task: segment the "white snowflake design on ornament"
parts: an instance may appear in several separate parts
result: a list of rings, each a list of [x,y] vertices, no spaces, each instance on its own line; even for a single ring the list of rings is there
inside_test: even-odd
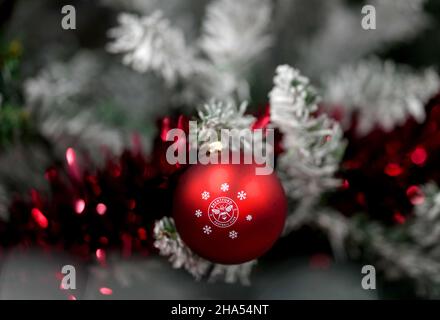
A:
[[[207,191],[203,191],[201,195],[202,199],[205,200],[209,199],[210,197],[210,193]]]
[[[195,211],[195,215],[198,219],[199,218],[202,216],[202,211],[198,209]]]
[[[229,237],[232,239],[236,239],[238,237],[238,233],[234,230],[233,230],[229,232]]]
[[[245,192],[243,191],[241,191],[237,193],[237,197],[239,200],[243,200],[246,199],[246,195],[247,196]]]
[[[209,235],[210,233],[211,235],[212,229],[210,226],[206,225],[203,227],[203,231],[204,233]]]
[[[220,188],[221,190],[221,191],[225,192],[229,190],[229,184],[227,183],[223,183]]]
[[[249,221],[251,221],[253,219],[252,214],[251,216],[250,214],[246,216],[246,220]]]

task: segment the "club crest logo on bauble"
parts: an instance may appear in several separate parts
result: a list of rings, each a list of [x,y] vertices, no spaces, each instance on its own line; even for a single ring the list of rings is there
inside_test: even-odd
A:
[[[211,222],[216,226],[222,228],[226,228],[231,226],[237,221],[239,214],[239,209],[237,205],[233,200],[228,197],[218,197],[211,202],[208,208],[208,215]]]

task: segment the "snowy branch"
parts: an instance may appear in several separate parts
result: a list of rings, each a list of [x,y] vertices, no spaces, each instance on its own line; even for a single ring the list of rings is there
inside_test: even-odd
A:
[[[98,121],[87,108],[87,104],[81,99],[91,92],[96,95],[98,94],[90,86],[98,73],[99,68],[96,58],[88,53],[80,53],[67,63],[54,62],[40,72],[37,76],[26,81],[24,87],[27,110],[31,113],[42,133],[51,141],[70,143],[82,141],[82,145],[91,151],[97,147],[105,145],[117,153],[122,150],[122,139],[120,133],[108,126]],[[87,103],[93,102],[89,97]]]
[[[307,214],[314,201],[322,192],[339,184],[338,180],[333,177],[334,173],[338,168],[340,157],[344,149],[344,144],[342,140],[342,132],[338,124],[331,120],[324,114],[316,117],[317,105],[316,95],[307,78],[303,77],[298,71],[286,65],[277,67],[273,90],[269,93],[271,108],[271,123],[280,130],[283,135],[283,146],[285,151],[279,158],[279,170],[289,197],[303,202],[298,206],[304,214]],[[296,225],[298,216],[292,215],[291,219],[295,220]]]
[[[361,7],[354,6],[350,7],[342,0],[322,1],[321,7],[325,14],[318,32],[307,37],[305,41],[297,44],[301,52],[301,58],[297,63],[310,75],[315,76],[328,73],[338,69],[343,65],[354,62],[395,41],[403,41],[416,35],[429,24],[429,20],[423,9],[425,0],[369,0],[368,4],[376,7],[377,30],[365,31],[361,26],[360,22],[362,18]]]
[[[422,193],[424,198],[422,203],[415,206],[415,217],[410,227],[410,234],[417,244],[425,248],[435,247],[440,242],[440,191],[437,185],[433,183],[429,183],[422,188]]]
[[[135,70],[141,73],[152,71],[162,77],[168,86],[172,86],[179,91],[175,99],[181,104],[194,105],[213,98],[225,101],[244,100],[249,98],[249,86],[246,78],[248,69],[271,43],[273,38],[268,33],[272,7],[270,2],[266,0],[235,1],[227,0],[216,0],[208,5],[206,17],[202,25],[201,38],[191,44],[187,44],[182,31],[174,27],[162,15],[159,11],[147,16],[140,17],[127,13],[119,15],[119,26],[110,30],[108,35],[114,40],[107,46],[109,53],[123,53],[123,63],[130,66]]]
[[[422,188],[425,201],[415,206],[415,215],[408,218],[404,224],[389,227],[377,222],[359,216],[352,218],[346,218],[342,214],[322,211],[317,214],[318,218],[313,223],[328,233],[330,240],[336,236],[337,243],[342,243],[349,255],[356,258],[361,254],[363,258],[370,261],[388,277],[392,279],[411,278],[417,286],[418,294],[423,296],[438,297],[440,293],[440,251],[438,245],[440,238],[440,192],[438,187],[431,183]]]
[[[198,111],[198,115],[201,123],[202,128],[218,130],[225,128],[238,129],[250,128],[251,124],[256,120],[254,116],[245,114],[247,106],[247,102],[243,102],[238,108],[234,103],[229,103],[212,101],[212,102],[204,104]]]
[[[286,65],[277,67],[273,90],[269,93],[271,108],[271,123],[283,133],[283,146],[285,150],[284,154],[279,157],[279,171],[288,196],[292,199],[300,200],[296,210],[288,219],[286,223],[286,231],[295,228],[305,221],[320,194],[330,188],[336,187],[339,183],[333,176],[339,165],[339,161],[345,146],[342,140],[342,132],[339,126],[325,115],[315,116],[317,109],[317,97],[307,78],[303,77],[298,71]]]
[[[252,261],[239,265],[234,265],[228,266],[224,265],[214,264],[198,256],[194,253],[185,245],[177,232],[172,218],[165,217],[157,222],[154,229],[155,247],[159,249],[161,255],[168,257],[174,268],[183,268],[199,280],[203,277],[208,277],[209,281],[214,281],[219,278],[223,278],[226,283],[233,283],[238,281],[243,284],[250,284],[249,278],[252,268],[256,263],[256,261]]]
[[[273,37],[268,32],[268,26],[270,25],[272,8],[269,0],[249,0],[245,1],[225,0],[219,0],[213,2],[208,6],[205,20],[202,29],[203,33],[199,43],[202,50],[219,70],[226,70],[236,73],[240,71],[245,71],[247,67],[251,64],[270,46],[273,41]]]
[[[425,120],[425,113],[424,106],[428,99],[434,95],[440,88],[440,80],[438,74],[432,69],[417,73],[402,66],[397,65],[390,61],[383,62],[377,59],[370,59],[351,66],[344,67],[335,75],[329,77],[324,81],[325,103],[345,107],[344,121],[347,127],[353,112],[357,112],[359,124],[357,129],[360,134],[366,134],[378,126],[388,131],[401,124],[410,116],[421,122]]]
[[[194,70],[194,60],[192,51],[186,45],[183,33],[178,30],[171,27],[168,21],[162,16],[161,12],[156,12],[149,16],[139,17],[135,15],[125,13],[120,15],[118,19],[120,24],[119,26],[110,30],[108,35],[115,40],[108,45],[108,51],[114,53],[124,53],[123,63],[130,66],[135,70],[141,73],[149,71],[153,71],[161,75],[169,85],[174,85],[178,80],[188,78]]]

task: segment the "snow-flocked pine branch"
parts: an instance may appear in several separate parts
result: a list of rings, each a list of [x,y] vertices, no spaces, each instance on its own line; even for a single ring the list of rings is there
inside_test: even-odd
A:
[[[94,152],[100,147],[104,146],[117,153],[122,150],[122,139],[120,133],[98,121],[87,108],[87,103],[81,100],[81,96],[86,96],[88,91],[92,91],[90,86],[99,70],[97,60],[91,54],[82,52],[67,63],[54,62],[44,69],[36,76],[25,81],[24,89],[26,104],[26,109],[32,116],[42,134],[50,141],[55,141],[65,149],[70,143],[81,143],[84,149]]]
[[[223,129],[239,129],[250,128],[251,124],[255,121],[255,117],[251,115],[245,114],[247,107],[247,102],[242,102],[239,107],[235,103],[216,101],[212,101],[204,104],[198,111],[198,115],[202,128],[218,130]]]
[[[118,18],[119,26],[114,28],[109,31],[109,36],[115,40],[107,46],[109,52],[123,54],[123,63],[130,66],[135,70],[141,73],[152,71],[162,76],[167,84],[171,85],[182,79],[188,78],[194,71],[194,67],[195,63],[192,50],[187,46],[183,33],[178,29],[171,27],[169,21],[163,17],[161,12],[157,11],[149,16],[139,17],[136,15],[125,13],[121,14]]]
[[[373,58],[354,65],[345,66],[336,74],[328,77],[324,82],[323,86],[325,91],[324,98],[325,103],[343,108],[344,116],[343,122],[347,127],[354,112],[358,113],[358,125],[357,130],[360,135],[366,134],[376,127],[389,131],[395,127],[402,124],[411,116],[421,123],[425,118],[425,104],[440,88],[440,79],[437,73],[432,69],[416,72],[404,66],[398,65],[391,61],[382,61]]]
[[[302,223],[309,213],[311,207],[323,192],[339,185],[339,181],[333,177],[338,167],[345,145],[342,139],[342,131],[339,125],[324,114],[317,115],[317,96],[308,79],[300,74],[298,70],[286,65],[282,65],[277,68],[274,80],[274,87],[269,95],[271,108],[271,122],[283,135],[283,147],[285,151],[280,157],[278,170],[282,178],[288,197],[299,201],[296,212],[289,217],[286,228],[290,229]]]
[[[301,56],[297,64],[310,76],[318,77],[323,74],[327,74],[336,70],[348,63],[352,63],[394,42],[410,39],[416,35],[429,25],[430,21],[424,10],[425,0],[371,0],[365,3],[374,7],[376,14],[376,30],[363,30],[361,23],[363,16],[361,12],[362,6],[348,6],[344,0],[323,1],[319,4],[310,5],[314,8],[318,7],[325,13],[322,17],[322,21],[319,25],[318,31],[305,38],[306,40],[296,44],[300,48]]]
[[[215,66],[219,70],[227,70],[234,73],[246,71],[246,67],[252,64],[270,46],[273,41],[273,36],[267,31],[270,24],[272,9],[271,2],[267,0],[249,0],[245,1],[225,0],[219,0],[211,3],[207,8],[206,16],[202,28],[202,35],[200,41],[200,46],[203,52]]]
[[[440,294],[440,252],[438,244],[440,239],[440,192],[438,186],[433,183],[429,183],[421,188],[422,202],[414,207],[415,214],[407,218],[403,224],[392,226],[386,226],[380,223],[359,217],[349,218],[337,213],[330,215],[326,211],[318,215],[320,222],[327,221],[324,226],[320,223],[324,230],[332,234],[337,235],[338,241],[344,243],[347,253],[353,257],[358,257],[361,251],[363,258],[373,262],[376,267],[391,279],[405,278],[413,280],[417,287],[418,295],[436,297]],[[338,220],[337,227],[333,224]]]
[[[154,229],[155,247],[159,249],[160,254],[168,257],[174,268],[183,268],[191,274],[198,280],[202,278],[207,277],[209,281],[214,281],[218,279],[222,279],[228,283],[239,282],[243,284],[249,284],[252,267],[256,264],[255,260],[238,265],[225,265],[215,264],[204,259],[198,256],[194,253],[185,245],[177,232],[172,218],[165,217],[156,222]]]
[[[233,102],[212,100],[208,103],[203,104],[198,110],[198,132],[199,134],[198,139],[201,143],[198,147],[205,150],[213,151],[224,150],[228,149],[234,151],[242,150],[240,151],[252,152],[252,148],[264,151],[268,151],[268,145],[264,143],[266,139],[264,135],[253,134],[255,135],[245,134],[241,135],[242,130],[247,130],[251,129],[256,120],[255,116],[246,113],[247,106],[247,102],[243,102],[238,106]],[[221,132],[222,129],[231,129],[238,133],[239,137],[225,141],[222,139]],[[211,136],[212,132],[216,132],[216,140]]]
[[[224,101],[245,100],[249,98],[249,86],[246,78],[248,70],[268,47],[272,41],[272,37],[268,33],[272,6],[270,1],[266,0],[234,1],[228,0],[216,0],[209,4],[206,10],[207,14],[202,25],[201,38],[188,44],[181,30],[173,26],[159,11],[150,15],[140,16],[124,13],[119,16],[119,25],[109,31],[109,36],[114,39],[107,47],[109,52],[123,54],[123,63],[142,73],[149,71],[154,72],[163,78],[167,84],[178,91],[175,98],[180,104],[195,105],[213,98],[220,99]]]

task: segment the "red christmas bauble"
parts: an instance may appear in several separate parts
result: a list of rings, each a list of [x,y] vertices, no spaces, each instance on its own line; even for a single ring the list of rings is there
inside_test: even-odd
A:
[[[215,263],[228,264],[239,264],[259,257],[271,248],[282,232],[286,216],[287,205],[284,191],[275,173],[268,175],[256,175],[257,164],[212,164],[204,165],[198,164],[189,168],[182,176],[178,184],[174,201],[173,215],[177,230],[185,244],[200,256]]]

